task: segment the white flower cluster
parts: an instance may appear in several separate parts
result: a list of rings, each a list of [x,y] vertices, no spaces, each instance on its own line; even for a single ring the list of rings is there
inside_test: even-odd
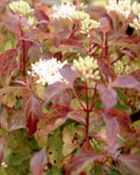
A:
[[[14,1],[9,4],[9,8],[14,12],[17,12],[23,15],[27,15],[31,13],[33,10],[27,2],[23,0],[18,0],[20,1]]]
[[[128,18],[131,13],[131,8],[132,10],[131,5],[131,0],[118,0],[120,1],[114,0],[109,0],[108,3],[107,7],[106,8],[108,12],[113,11],[114,11],[120,14],[126,18]]]
[[[89,56],[83,57],[80,56],[78,60],[75,59],[73,62],[73,64],[74,68],[78,71],[81,76],[82,79],[85,80],[95,78],[93,79],[97,79],[101,78],[99,76],[99,71],[95,71],[94,73],[94,70],[98,68],[97,60],[96,60],[93,58]]]
[[[134,16],[133,21],[129,24],[137,30],[140,30],[140,3],[136,2],[136,1],[132,3],[131,0],[109,0],[108,4],[106,8],[108,12],[114,11],[118,13],[119,14],[120,14],[126,18],[127,18],[131,15],[129,14],[133,14]]]
[[[60,71],[67,63],[67,61],[64,61],[63,63],[59,61],[58,62],[56,58],[53,58],[49,59],[45,60],[47,59],[41,59],[37,62],[31,65],[31,71],[28,73],[31,75],[38,78],[37,83],[42,83],[40,84],[45,85],[47,83],[49,85],[53,84],[57,82],[64,82],[64,79],[60,72]]]
[[[133,13],[135,16],[132,23],[129,24],[137,30],[139,30],[140,28],[140,3],[136,2],[135,1],[132,5],[132,9]]]
[[[79,11],[77,10],[73,16],[74,19],[81,20],[81,33],[85,34],[89,32],[90,29],[94,28],[98,28],[100,24],[100,23],[95,20],[91,19],[89,14],[83,11]]]
[[[53,11],[52,16],[54,19],[59,19],[60,18],[67,19],[71,19],[75,13],[76,11],[76,7],[72,4],[68,2],[67,3],[63,3],[60,5],[54,5],[52,8]]]

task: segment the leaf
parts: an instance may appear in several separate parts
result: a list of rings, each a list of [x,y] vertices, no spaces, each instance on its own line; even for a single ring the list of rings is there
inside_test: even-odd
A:
[[[63,146],[62,135],[61,129],[59,128],[57,129],[50,134],[47,139],[47,149],[49,164],[50,162],[52,166],[53,165],[59,167],[61,164],[61,162],[63,158],[62,150]]]
[[[86,123],[85,117],[83,113],[82,112],[84,111],[79,110],[75,111],[77,110],[73,111],[72,111],[67,114],[67,118],[71,119],[75,121],[80,124],[85,125]]]
[[[47,175],[62,175],[62,174],[61,170],[57,167],[55,166],[51,166],[53,167],[49,168],[46,174]]]
[[[107,111],[105,111],[105,112],[107,116],[108,119],[116,118],[123,126],[128,127],[130,123],[130,120],[127,112],[122,111],[115,109],[111,109]]]
[[[116,109],[111,109],[107,111],[104,111],[103,116],[104,122],[105,120],[106,128],[106,137],[107,135],[106,141],[108,146],[107,147],[108,152],[114,157],[116,157],[118,153],[118,149],[120,146],[119,139],[118,141],[118,136],[120,136],[124,134],[124,133],[128,135],[129,132],[131,134],[132,131],[130,127],[130,120],[126,112],[123,112]]]
[[[113,167],[107,175],[120,175],[120,173],[114,168]]]
[[[114,119],[105,120],[106,126],[107,143],[107,149],[108,151],[113,157],[116,156],[118,148],[119,148],[118,139],[118,137],[117,137],[120,132],[119,124],[116,119],[117,118],[112,118]]]
[[[66,87],[64,83],[56,82],[58,83],[53,84],[48,86],[45,92],[44,98],[46,102],[47,103],[52,100],[56,98],[55,97],[62,93],[65,89]]]
[[[3,75],[9,75],[16,67],[17,69],[17,65],[16,58],[17,53],[16,49],[10,49],[0,54],[0,73],[1,77]]]
[[[68,118],[67,115],[70,110],[67,106],[57,105],[53,105],[50,110],[46,113],[45,114],[39,121],[38,125],[38,129],[36,133],[36,137],[39,143],[40,141],[41,145],[42,143],[43,145],[46,140],[46,137],[53,131],[62,125],[66,122]]]
[[[3,139],[0,138],[0,165],[4,157],[4,143]]]
[[[51,85],[48,85],[47,89],[45,93],[45,101],[48,102],[51,100],[52,100],[57,96],[61,94],[62,96],[62,91],[64,94],[64,90],[69,89],[67,88],[72,88],[73,86],[73,84],[75,80],[77,77],[77,72],[72,69],[69,65],[66,65],[65,67],[60,70],[60,74],[63,76],[64,80],[64,82],[57,82]]]
[[[78,155],[73,156],[67,163],[65,167],[65,175],[74,175],[80,173],[80,170],[81,172],[84,168],[84,166],[90,163],[94,162],[98,161],[96,162],[100,162],[104,161],[104,156],[102,155],[95,154],[95,153],[91,151],[87,152],[82,152],[84,151],[80,152],[80,154]]]
[[[71,69],[73,68],[68,65],[67,65],[61,69],[60,72],[63,77],[65,80],[68,87],[73,87],[73,84],[75,80],[78,76],[78,74],[75,70]]]
[[[46,162],[46,158],[45,151],[43,150],[40,151],[34,154],[31,160],[31,169],[32,175],[43,175],[44,165],[45,167]]]
[[[121,155],[119,158],[119,160],[121,171],[126,172],[130,174],[139,175],[140,173],[140,156],[138,155],[128,154],[130,155]]]
[[[41,106],[40,102],[35,98],[37,97],[31,96],[26,103],[24,111],[25,111],[26,119],[26,126],[28,134],[30,135],[34,134],[37,128],[37,124],[39,119],[42,115],[41,110]]]
[[[64,156],[68,156],[70,154],[79,147],[79,146],[82,141],[84,134],[84,128],[83,128],[79,125],[76,124],[78,123],[72,122],[67,124],[66,124],[63,130],[62,136],[63,140],[63,154]]]
[[[140,91],[140,82],[135,79],[136,78],[131,75],[123,75],[118,77],[111,83],[112,88],[113,87],[126,88],[131,89],[135,89],[139,91]]]
[[[116,91],[112,88],[110,87],[106,87],[103,85],[99,84],[98,86],[97,84],[97,89],[99,93],[101,100],[104,105],[105,108],[108,109],[113,107],[117,102],[117,95]]]

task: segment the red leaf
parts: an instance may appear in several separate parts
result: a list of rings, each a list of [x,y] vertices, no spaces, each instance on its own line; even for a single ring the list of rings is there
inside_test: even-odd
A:
[[[128,174],[139,175],[140,175],[140,157],[139,155],[135,155],[129,154],[131,155],[121,155],[119,158],[119,159],[121,170],[125,172],[125,171],[128,172],[130,173]]]
[[[139,91],[140,91],[140,82],[135,79],[132,75],[124,75],[117,77],[111,84],[112,87],[118,87],[122,88],[135,89]]]
[[[46,113],[44,117],[43,116],[39,122],[38,127],[38,134],[41,134],[46,136],[51,132],[63,124],[64,124],[67,119],[68,119],[67,114],[68,114],[70,110],[67,106],[57,105],[58,104],[54,105],[50,108],[52,109],[50,112]]]
[[[17,53],[16,49],[10,49],[6,51],[1,54],[0,55],[0,75],[10,74],[17,66],[16,57]]]
[[[36,132],[37,128],[38,119],[37,116],[36,116],[31,112],[27,119],[26,124],[27,131],[29,135],[32,135]]]
[[[113,107],[117,102],[117,94],[114,89],[110,88],[111,87],[106,87],[103,85],[99,84],[97,87],[97,89],[99,93],[101,100],[104,105],[105,108],[108,109]]]
[[[30,135],[34,134],[37,128],[37,124],[39,119],[39,116],[40,118],[42,114],[41,113],[41,107],[39,101],[33,96],[31,96],[28,100],[25,106],[26,123],[26,126],[28,134]]]
[[[106,134],[107,136],[106,141],[108,146],[107,147],[108,152],[114,157],[116,157],[118,153],[118,149],[120,146],[118,140],[118,136],[123,134],[125,133],[129,134],[128,133],[132,131],[130,127],[129,128],[130,121],[128,116],[126,112],[124,112],[114,109],[110,109],[112,110],[105,111],[103,115],[104,120],[106,125]]]
[[[122,111],[120,111],[116,109],[111,109],[107,111],[105,111],[106,118],[109,119],[116,118],[119,123],[120,127],[123,127],[121,128],[128,130],[126,131],[131,131],[130,126],[129,128],[130,123],[130,119],[127,113]]]
[[[42,150],[38,152],[34,154],[34,155],[31,160],[31,169],[32,175],[43,175],[43,171],[46,161],[46,157],[45,152],[46,151]]]

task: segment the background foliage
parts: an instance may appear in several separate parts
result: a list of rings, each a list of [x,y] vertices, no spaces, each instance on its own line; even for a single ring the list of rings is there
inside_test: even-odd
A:
[[[139,56],[140,36],[139,32],[140,28],[136,29],[140,25],[132,25],[135,15],[139,20],[140,8],[138,8],[138,15],[132,14],[127,18],[115,11],[111,12],[106,10],[106,0],[97,0],[99,1],[88,0],[74,1],[76,8],[80,11],[80,15],[64,19],[63,18],[53,19],[52,14],[52,5],[56,4],[59,6],[62,2],[53,0],[27,0],[20,7],[13,4],[14,0],[1,0],[0,3],[0,164],[0,175],[109,175],[140,175],[140,123],[139,116],[134,113],[140,110],[140,63]],[[54,57],[61,62],[67,61],[67,65],[60,72],[67,83],[46,84],[36,83],[36,77],[32,76],[32,65],[40,59],[46,60]],[[71,69],[71,65],[76,67],[76,71]],[[69,1],[62,0],[63,3]]]

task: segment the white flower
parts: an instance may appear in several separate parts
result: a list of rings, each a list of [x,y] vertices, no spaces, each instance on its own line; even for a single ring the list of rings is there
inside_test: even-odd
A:
[[[122,15],[126,18],[128,18],[132,11],[131,8],[131,0],[118,0],[120,1],[114,0],[109,0],[109,2],[107,6],[108,7],[106,7],[108,12],[113,11],[114,11]]]
[[[70,3],[62,3],[62,4],[58,6],[56,5],[55,4],[52,8],[53,12],[52,17],[56,19],[62,18],[67,19],[71,19],[74,14],[76,10],[76,7]]]
[[[52,59],[44,60],[40,59],[39,61],[31,65],[31,71],[28,73],[31,74],[33,76],[38,77],[37,83],[42,83],[40,84],[45,85],[47,83],[49,85],[53,84],[57,82],[63,82],[65,81],[63,77],[60,72],[60,68],[61,70],[67,63],[65,60],[63,63],[59,61],[58,62],[56,58],[50,58]]]

